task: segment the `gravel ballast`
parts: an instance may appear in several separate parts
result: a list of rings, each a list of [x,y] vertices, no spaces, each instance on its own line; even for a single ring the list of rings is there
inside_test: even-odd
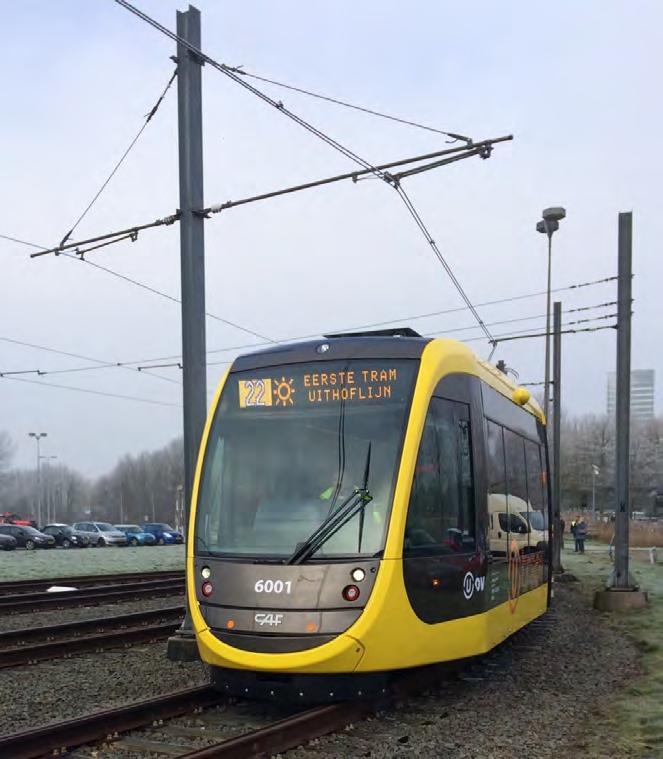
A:
[[[451,675],[438,687],[407,700],[338,734],[324,737],[285,754],[288,759],[379,757],[429,757],[509,759],[514,756],[542,759],[557,756],[621,757],[612,729],[606,725],[606,711],[619,688],[637,674],[635,648],[621,637],[595,612],[577,584],[557,585],[553,611],[539,628],[523,633],[492,657],[491,667],[478,665],[464,679]],[[10,733],[183,688],[208,683],[207,671],[201,663],[174,663],[167,660],[164,642],[0,671],[3,699],[0,708],[0,734]],[[108,613],[120,613],[120,604],[115,604]],[[61,613],[64,619],[72,618],[70,610]]]
[[[504,667],[477,668],[481,679],[451,679],[438,688],[336,734],[319,739],[304,747],[287,752],[286,759],[334,758],[341,759],[404,757],[459,759],[513,759],[516,755],[533,759],[584,756],[613,758],[624,755],[617,745],[617,737],[606,724],[606,713],[618,689],[637,674],[635,647],[614,631],[591,607],[591,602],[577,584],[561,586],[557,583],[553,610],[542,629],[519,638],[505,657]]]
[[[206,668],[201,662],[185,663],[169,661],[166,657],[166,641],[96,654],[77,655],[67,659],[2,670],[0,676],[2,699],[0,703],[0,735],[13,733],[40,725],[75,717],[189,687],[208,684],[209,680]]]

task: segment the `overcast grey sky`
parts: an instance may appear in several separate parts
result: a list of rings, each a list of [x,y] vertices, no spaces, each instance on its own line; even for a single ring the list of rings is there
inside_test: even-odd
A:
[[[553,285],[560,287],[616,274],[617,212],[633,209],[635,226],[633,367],[657,370],[657,409],[663,396],[663,359],[660,349],[661,217],[660,86],[663,8],[660,2],[561,1],[554,6],[528,2],[458,4],[445,2],[227,3],[201,0],[203,48],[218,61],[478,139],[513,133],[515,140],[497,147],[491,160],[472,159],[408,180],[407,189],[474,303],[545,290],[545,239],[533,229],[543,207],[562,203],[569,213],[554,241]],[[133,137],[172,72],[173,43],[109,0],[3,1],[3,113],[0,122],[0,233],[47,245],[56,244],[78,216]],[[226,212],[206,223],[207,311],[277,339],[389,320],[460,338],[480,336],[479,330],[451,331],[474,323],[467,311],[411,321],[403,317],[460,306],[460,299],[394,192],[377,180],[326,188]],[[181,353],[179,306],[88,265],[62,257],[28,258],[29,248],[0,239],[2,337],[108,361],[142,361]],[[105,369],[0,380],[0,425],[17,441],[16,465],[33,465],[35,453],[28,431],[48,431],[44,452],[90,475],[110,469],[121,454],[156,448],[181,432],[180,370],[160,370],[167,381],[126,369]],[[352,164],[211,68],[204,68],[205,201],[210,204],[350,169]],[[130,156],[77,231],[78,239],[173,213],[178,204],[176,94],[174,87]],[[266,85],[264,90],[375,164],[444,147],[441,136],[367,116]],[[614,368],[615,332],[608,330],[564,338],[564,406],[573,414],[605,411],[606,373]],[[143,233],[138,239],[90,253],[90,260],[171,294],[179,295],[178,231],[176,226]],[[91,366],[90,362],[4,341],[0,343],[0,371],[57,370]],[[504,343],[495,355],[520,371],[521,382],[543,379],[543,339]],[[545,314],[544,296],[478,308],[486,323]],[[559,293],[565,310],[615,300],[615,283]],[[209,350],[255,342],[255,338],[211,318],[206,324]],[[136,0],[140,7],[173,30],[179,3],[168,0]],[[36,385],[49,383],[173,404],[159,405]],[[495,335],[546,324],[538,318],[491,328]],[[210,396],[225,366],[215,363],[208,370]],[[565,316],[565,320],[614,312],[609,308]],[[230,361],[233,351],[210,354],[209,362]],[[488,344],[478,340],[470,345],[487,357]]]

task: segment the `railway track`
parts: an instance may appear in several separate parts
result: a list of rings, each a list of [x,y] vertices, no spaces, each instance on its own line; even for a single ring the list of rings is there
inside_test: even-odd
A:
[[[67,658],[77,653],[96,652],[166,638],[177,629],[184,611],[183,606],[179,605],[159,609],[81,621],[67,622],[51,626],[36,627],[0,633],[0,669],[54,659]]]
[[[166,571],[93,575],[71,576],[30,580],[0,582],[0,596],[28,592],[46,592],[49,587],[56,586],[75,587],[79,589],[101,585],[130,583],[153,580],[184,579],[184,570],[170,570]]]
[[[368,702],[347,702],[302,710],[293,710],[284,718],[272,720],[262,707],[252,704],[232,704],[219,692],[206,686],[181,691],[152,699],[0,738],[0,756],[10,756],[14,759],[32,759],[82,747],[96,741],[104,741],[101,755],[111,757],[115,752],[119,757],[124,752],[177,756],[188,759],[206,759],[211,756],[226,759],[245,759],[277,753],[338,729],[371,713],[374,707]],[[163,720],[170,720],[193,712],[200,715],[199,725],[161,724]],[[68,754],[74,758],[93,755],[84,749]],[[134,735],[129,731],[153,725],[149,731]],[[214,713],[211,709],[219,704],[222,708]],[[273,713],[278,710],[272,707],[266,711]],[[96,755],[100,755],[99,749],[91,749]],[[252,722],[259,723],[246,728]]]
[[[284,707],[231,700],[209,686],[193,688],[0,738],[0,756],[15,759],[34,759],[68,751],[69,756],[85,759],[94,756],[114,757],[133,756],[171,756],[183,759],[245,759],[268,756],[296,747],[312,739],[337,731],[374,713],[391,701],[412,696],[437,685],[452,672],[460,679],[470,682],[508,676],[515,657],[530,649],[539,650],[555,618],[550,615],[534,622],[485,656],[465,662],[421,668],[404,673],[395,678],[390,692],[383,698],[349,701],[308,709],[292,709],[283,716]]]
[[[178,577],[158,579],[147,579],[91,586],[73,590],[52,592],[44,591],[30,592],[22,591],[0,594],[0,614],[7,613],[39,611],[44,609],[63,608],[85,605],[95,605],[139,598],[145,596],[152,598],[184,593],[184,574]]]

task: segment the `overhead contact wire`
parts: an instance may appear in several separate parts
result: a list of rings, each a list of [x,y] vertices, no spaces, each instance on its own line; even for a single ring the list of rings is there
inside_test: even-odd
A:
[[[446,261],[442,255],[406,193],[392,176],[378,169],[349,149],[285,107],[282,102],[276,101],[265,93],[245,81],[236,69],[220,63],[204,53],[197,47],[170,30],[125,0],[115,0],[115,2],[184,47],[214,68],[262,100],[275,108],[283,114],[345,156],[385,181],[396,189],[416,222],[436,254],[459,293],[470,309],[491,344],[495,344],[493,338]]]
[[[65,252],[58,253],[71,260],[80,261],[88,265],[105,272],[108,274],[177,304],[181,304],[181,300],[176,297],[133,278],[82,257],[78,257],[72,254]],[[251,335],[263,341],[267,344],[271,344],[275,342],[272,338],[212,313],[206,312],[206,317],[220,322]],[[6,239],[40,250],[42,253],[51,250],[35,243],[25,241],[3,235],[0,235]]]

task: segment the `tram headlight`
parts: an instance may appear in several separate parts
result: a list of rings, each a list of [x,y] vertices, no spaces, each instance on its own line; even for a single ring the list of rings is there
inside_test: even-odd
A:
[[[348,585],[343,589],[342,594],[343,598],[347,601],[352,602],[356,601],[360,597],[360,592],[359,588],[355,585]]]
[[[352,579],[356,582],[360,582],[364,580],[365,576],[365,571],[361,568],[355,568],[351,573]]]
[[[204,566],[201,570],[201,575],[204,580],[208,580],[210,578],[211,574],[211,570],[208,566]]]
[[[201,589],[202,594],[206,597],[208,597],[211,595],[213,588],[212,584],[207,581],[202,584]]]

